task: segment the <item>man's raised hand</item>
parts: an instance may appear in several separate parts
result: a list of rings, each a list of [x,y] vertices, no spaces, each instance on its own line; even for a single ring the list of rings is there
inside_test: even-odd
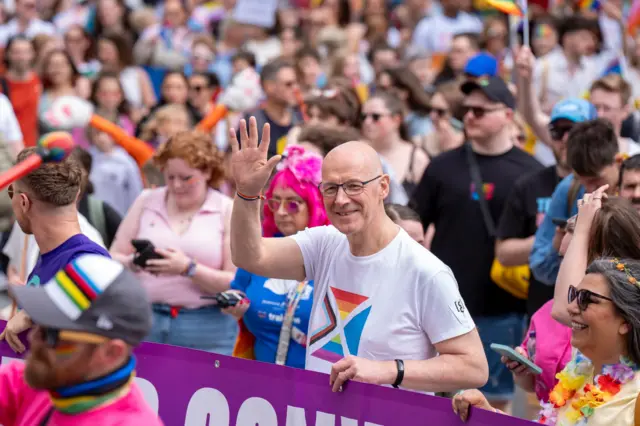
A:
[[[232,150],[231,167],[231,172],[236,184],[237,191],[242,195],[252,197],[258,196],[266,184],[270,176],[272,171],[280,159],[279,155],[274,156],[270,159],[267,159],[270,142],[270,128],[269,124],[265,124],[262,131],[262,140],[258,143],[258,132],[256,119],[252,116],[249,120],[249,129],[247,132],[247,124],[245,120],[241,120],[239,126],[240,144],[237,139],[235,129],[231,128],[229,137]]]

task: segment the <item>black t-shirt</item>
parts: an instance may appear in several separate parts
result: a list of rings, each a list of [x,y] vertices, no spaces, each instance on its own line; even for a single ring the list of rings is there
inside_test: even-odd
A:
[[[412,205],[419,214],[425,228],[432,222],[435,226],[435,233],[430,250],[451,268],[458,282],[461,293],[472,316],[496,316],[516,312],[525,312],[525,301],[516,298],[493,283],[490,277],[490,270],[494,258],[495,240],[487,231],[469,169],[464,146],[444,153],[433,159],[427,168],[413,196]],[[505,153],[497,156],[475,155],[484,183],[484,191],[494,223],[498,221],[515,181],[521,176],[543,168],[532,156],[517,148],[513,148]]]
[[[262,131],[264,124],[269,123],[270,125],[270,144],[268,154],[269,158],[277,154],[286,147],[287,143],[286,139],[290,130],[301,122],[298,110],[292,110],[291,121],[288,125],[282,125],[275,122],[270,118],[264,109],[258,109],[256,110],[245,113],[243,117],[246,121],[248,126],[249,119],[252,115],[256,118],[258,130],[258,140],[262,141]],[[235,134],[240,142],[239,130]]]
[[[557,173],[556,166],[551,166],[541,170],[524,176],[516,182],[503,210],[497,230],[497,239],[520,238],[527,238],[534,235],[542,221],[550,203],[555,188],[561,180]],[[554,288],[537,281],[531,273],[530,279],[529,294],[527,301],[527,312],[531,316],[545,303],[553,298]]]

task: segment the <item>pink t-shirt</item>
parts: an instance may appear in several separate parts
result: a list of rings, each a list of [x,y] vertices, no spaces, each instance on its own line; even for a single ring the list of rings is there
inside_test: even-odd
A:
[[[149,239],[156,248],[166,249],[171,248],[180,250],[198,263],[212,269],[236,272],[231,262],[230,243],[230,223],[233,200],[215,189],[209,189],[204,203],[192,219],[187,230],[181,235],[176,234],[171,227],[166,205],[167,187],[144,190],[130,209],[121,224],[111,247],[112,252],[131,254],[134,250],[130,243],[131,239]],[[152,303],[160,303],[194,309],[215,303],[215,301],[200,298],[205,294],[190,278],[178,275],[153,275],[143,271],[138,273],[138,277],[145,288]]]
[[[549,394],[557,382],[556,374],[562,371],[571,358],[571,329],[554,320],[551,314],[553,304],[552,300],[542,306],[532,317],[530,327],[521,346],[527,353],[530,359],[544,371],[536,377],[535,388],[537,399],[548,402]]]
[[[0,424],[4,426],[39,426],[53,406],[47,391],[40,391],[30,388],[25,381],[23,375],[25,364],[20,362],[11,362],[11,363],[0,366]],[[164,424],[147,404],[141,392],[134,382],[128,394],[112,404],[83,413],[72,415],[55,412],[51,415],[46,426],[137,426],[141,425],[150,426],[160,426]]]

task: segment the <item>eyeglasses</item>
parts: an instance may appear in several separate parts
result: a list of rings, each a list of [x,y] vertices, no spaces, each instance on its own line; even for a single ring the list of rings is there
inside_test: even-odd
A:
[[[302,201],[294,199],[278,199],[272,198],[267,200],[267,204],[270,210],[275,213],[284,205],[287,213],[292,215],[297,213],[301,210],[303,203]]]
[[[368,117],[372,117],[371,118],[373,122],[378,122],[381,118],[389,115],[390,114],[378,113],[362,113],[361,116],[361,120],[362,122],[366,121]]]
[[[52,328],[39,326],[35,330],[37,337],[41,340],[48,346],[54,348],[60,344],[60,341],[66,341],[70,342],[94,344],[98,345],[110,340],[106,337],[84,332],[77,331],[63,330]]]
[[[429,112],[434,114],[441,118],[445,116],[448,112],[448,110],[446,109],[431,107],[430,106]]]
[[[322,183],[318,186],[321,193],[324,197],[336,197],[341,187],[347,196],[355,196],[361,194],[364,190],[366,185],[382,177],[384,175],[379,175],[367,181],[352,181],[346,182],[342,184],[330,183]]]
[[[573,127],[572,125],[568,125],[558,126],[550,125],[548,129],[552,140],[559,141],[563,140],[566,134],[571,131]]]
[[[585,311],[590,304],[596,302],[592,299],[597,298],[612,301],[612,299],[608,297],[595,293],[585,289],[577,290],[576,286],[570,285],[568,293],[568,301],[570,305],[573,301],[577,299],[577,303],[580,311]]]
[[[17,194],[24,193],[23,191],[16,190],[13,184],[10,184],[7,189],[7,193],[10,199],[12,199],[16,193]]]
[[[487,108],[479,106],[462,106],[463,116],[466,116],[468,112],[471,112],[474,118],[478,119],[483,118],[486,114],[504,109],[503,107],[493,108]]]

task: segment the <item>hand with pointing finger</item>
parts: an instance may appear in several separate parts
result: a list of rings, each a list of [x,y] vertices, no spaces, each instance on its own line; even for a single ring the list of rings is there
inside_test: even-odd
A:
[[[258,132],[256,119],[252,116],[249,121],[249,129],[247,132],[247,124],[245,120],[240,120],[240,144],[237,139],[235,129],[230,129],[230,144],[232,148],[231,167],[231,173],[235,181],[237,190],[241,194],[247,196],[254,197],[259,195],[268,181],[272,171],[280,159],[279,154],[267,160],[270,141],[270,127],[268,123],[264,125],[262,133],[262,140],[258,142]]]

